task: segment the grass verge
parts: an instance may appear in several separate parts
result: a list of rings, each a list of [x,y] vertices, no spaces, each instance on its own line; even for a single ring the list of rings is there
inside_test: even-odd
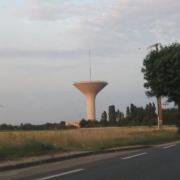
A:
[[[96,146],[97,150],[101,150],[109,148],[118,147],[134,145],[153,145],[165,142],[175,141],[176,140],[180,140],[180,134],[179,134],[176,132],[158,131],[154,131],[156,132],[149,132],[139,133],[131,134],[133,135],[126,138],[118,138],[108,142],[109,141],[107,141]]]
[[[174,127],[167,127],[160,131],[153,127],[130,127],[126,128],[120,127],[113,128],[96,128],[82,129],[63,131],[37,131],[5,132],[0,132],[0,160],[4,160],[17,158],[22,157],[33,156],[45,154],[51,152],[73,151],[80,150],[86,150],[99,151],[110,148],[133,145],[148,145],[177,140],[180,140],[180,134],[177,133],[177,129]]]
[[[11,143],[5,143],[0,145],[0,160],[12,159],[20,157],[29,156],[44,154],[48,152],[53,152],[61,149],[57,147],[51,143],[47,141],[31,138],[33,139],[27,139],[25,142],[17,144]]]

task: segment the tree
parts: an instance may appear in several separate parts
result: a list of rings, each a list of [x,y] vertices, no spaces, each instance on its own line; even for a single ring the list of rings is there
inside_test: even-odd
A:
[[[129,117],[130,115],[130,110],[129,105],[126,109],[126,117]]]
[[[167,109],[163,109],[164,119],[164,123],[170,125],[177,125],[178,120],[179,118],[178,119],[179,114],[178,109],[174,108],[171,108]]]
[[[155,104],[153,103],[148,103],[150,104],[146,104],[145,111],[146,114],[148,119],[152,119],[150,120],[156,119],[156,111]]]
[[[160,56],[158,46],[158,44],[155,44],[156,50],[151,51],[146,57],[144,60],[143,65],[142,71],[144,74],[144,79],[147,81],[144,83],[144,87],[149,90],[145,92],[148,97],[154,96],[157,98],[158,114],[158,125],[161,125],[160,120],[162,120],[162,113],[161,102],[162,90],[163,88],[161,83],[158,77],[159,66],[158,63],[160,60]]]
[[[59,125],[59,127],[64,128],[66,127],[66,122],[65,121],[61,121]]]
[[[102,124],[103,125],[107,125],[107,121],[108,123],[107,119],[107,115],[106,111],[104,111],[101,116],[101,120],[100,120]]]
[[[116,115],[115,106],[114,105],[110,105],[109,108],[109,120],[110,124],[114,125],[115,123],[116,125]]]
[[[162,94],[168,98],[168,101],[172,102],[173,101],[180,109],[180,44],[176,43],[171,44],[171,45],[163,47],[161,51],[160,52],[162,57],[160,61],[160,65],[158,66],[162,67],[159,69],[159,78],[161,82],[163,87],[162,92]]]
[[[118,122],[124,119],[124,113],[122,112],[118,109],[116,112],[116,121],[118,121]]]
[[[88,127],[88,122],[84,119],[83,118],[80,122],[80,127],[84,128]]]
[[[136,118],[137,111],[137,107],[133,104],[130,105],[130,110],[131,118],[135,120]]]
[[[144,83],[144,87],[148,90],[146,92],[147,96],[156,96],[159,107],[161,107],[160,97],[163,96],[167,97],[169,101],[174,101],[180,108],[180,44],[176,43],[174,43],[167,46],[161,47],[161,49],[159,50],[154,50],[149,53],[148,54],[144,59],[142,71],[144,75],[144,79],[147,81]],[[158,111],[161,116],[161,110],[158,108]]]

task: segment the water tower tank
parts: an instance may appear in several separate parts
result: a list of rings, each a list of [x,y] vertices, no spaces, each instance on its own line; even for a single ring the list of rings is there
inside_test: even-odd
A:
[[[87,105],[86,106],[87,120],[94,120],[96,119],[95,104],[95,100],[96,96],[98,93],[99,92],[107,85],[107,82],[103,81],[94,81],[90,80],[92,81],[82,81],[76,82],[75,81],[74,86],[82,92],[86,97],[86,101]]]

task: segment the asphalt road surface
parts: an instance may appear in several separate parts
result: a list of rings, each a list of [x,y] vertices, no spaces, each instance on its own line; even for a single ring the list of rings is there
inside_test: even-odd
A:
[[[77,166],[70,169],[55,171],[24,178],[24,179],[28,180],[32,179],[33,180],[85,180],[137,180],[180,180],[180,144],[171,144],[169,145],[165,145],[161,147],[151,148],[153,149],[147,149],[136,152],[132,152],[128,154],[122,155],[108,159],[98,161],[87,164],[81,165],[83,164]]]

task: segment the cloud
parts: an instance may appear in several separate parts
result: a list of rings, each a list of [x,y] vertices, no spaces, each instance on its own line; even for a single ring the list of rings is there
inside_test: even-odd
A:
[[[173,14],[166,17],[167,18],[158,19],[151,23],[149,30],[150,33],[154,34],[154,35],[159,41],[163,43],[167,42],[171,42],[179,40],[180,34],[180,24],[176,22],[180,22],[180,13],[176,13],[178,14]]]
[[[21,18],[25,19],[31,23],[38,22],[43,22],[45,28],[45,25],[51,26],[56,28],[55,24],[59,25],[59,33],[61,37],[61,41],[66,42],[78,42],[74,44],[83,49],[87,49],[89,48],[96,49],[98,56],[110,56],[118,55],[121,53],[125,54],[135,50],[139,47],[145,46],[158,41],[165,43],[171,41],[178,40],[180,29],[180,25],[176,22],[179,22],[179,14],[180,2],[177,0],[144,0],[146,1],[138,0],[111,0],[113,1],[105,0],[98,1],[92,0],[50,0],[34,0],[30,1],[25,1],[25,6],[24,11],[20,10]],[[61,52],[50,52],[51,50],[44,52],[19,52],[16,54],[24,54],[30,56],[30,54],[34,54],[34,56],[50,56],[55,57],[66,56],[67,52],[73,55],[74,54],[68,51],[68,47],[72,45],[69,43],[64,54]],[[81,54],[81,50],[76,50]],[[50,22],[52,24],[45,24]]]
[[[73,59],[84,59],[82,58],[88,59],[88,54],[89,50],[88,48],[69,50],[57,50],[43,49],[45,50],[34,49],[10,48],[0,48],[0,59],[7,58],[23,58],[29,59],[36,58],[51,59],[51,60],[56,59],[60,59],[64,60],[69,59],[75,60]],[[103,49],[93,49],[93,54],[97,57],[103,57],[112,56],[113,53],[111,49],[106,50],[106,51]]]
[[[59,1],[51,0],[53,1],[41,0],[31,0],[33,1],[29,1],[25,2],[25,11],[19,10],[19,15],[28,17],[31,20],[37,20],[52,21],[65,19],[72,18],[75,16],[77,17],[87,15],[88,12],[89,14],[89,10],[93,15],[93,13],[97,13],[97,9],[96,4],[86,1],[72,1],[74,0],[65,1],[63,0]]]
[[[87,54],[86,50],[84,49],[71,50],[67,51],[57,50],[37,50],[19,49],[15,48],[11,49],[4,48],[3,50],[1,47],[0,52],[0,57],[3,58],[17,58],[15,57],[22,58],[70,58],[75,57],[73,58],[80,57],[81,57]]]

